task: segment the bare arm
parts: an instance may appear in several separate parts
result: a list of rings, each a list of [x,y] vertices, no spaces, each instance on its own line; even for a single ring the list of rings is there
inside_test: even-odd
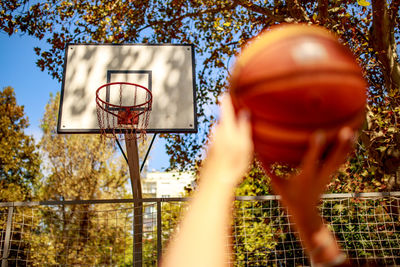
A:
[[[232,206],[234,198],[234,190],[251,163],[253,152],[253,147],[251,139],[251,130],[248,118],[243,114],[239,114],[239,118],[236,118],[229,97],[225,97],[222,104],[221,120],[211,137],[211,143],[199,177],[199,187],[189,204],[189,209],[180,225],[179,230],[169,245],[161,263],[162,267],[213,266],[224,266],[228,265],[230,254],[229,238],[232,215]]]
[[[271,172],[272,184],[275,192],[281,195],[283,204],[288,208],[289,212],[303,242],[303,245],[310,255],[311,259],[314,263],[323,263],[329,266],[335,266],[338,264],[345,264],[345,258],[340,249],[335,239],[333,234],[323,223],[323,221],[317,209],[317,205],[321,195],[326,188],[327,183],[331,180],[331,175],[344,161],[354,141],[354,135],[351,129],[347,128],[342,128],[337,137],[337,142],[334,148],[323,162],[320,160],[325,144],[325,137],[323,133],[317,133],[310,141],[310,145],[309,150],[303,161],[300,174],[286,180],[275,176]]]
[[[214,266],[219,267],[228,265],[230,254],[229,240],[232,205],[234,198],[234,189],[249,166],[253,152],[250,125],[246,116],[235,117],[230,99],[226,98],[222,106],[222,118],[211,139],[211,144],[199,178],[199,188],[189,205],[189,209],[179,227],[178,233],[173,237],[161,264],[163,267],[198,266]],[[336,146],[324,162],[319,162],[324,146],[324,134],[318,134],[310,141],[310,148],[304,159],[301,173],[294,177],[284,180],[270,173],[276,193],[281,195],[283,204],[287,206],[291,214],[306,248],[315,263],[333,263],[342,262],[341,251],[335,240],[334,236],[324,224],[316,208],[317,203],[329,180],[331,175],[344,160],[352,144],[353,134],[350,129],[344,128],[340,132]]]

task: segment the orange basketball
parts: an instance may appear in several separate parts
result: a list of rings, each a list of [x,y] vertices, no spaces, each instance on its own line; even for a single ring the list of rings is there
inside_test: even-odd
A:
[[[230,93],[236,110],[243,109],[249,110],[252,116],[252,126],[255,149],[258,156],[265,165],[275,162],[296,165],[300,163],[308,146],[310,135],[320,128],[327,133],[328,142],[333,140],[340,128],[347,125],[356,130],[361,126],[364,120],[366,97],[366,82],[363,77],[361,69],[350,50],[343,46],[334,35],[322,27],[299,24],[289,24],[281,26],[275,26],[254,38],[238,57],[234,67],[230,81]]]

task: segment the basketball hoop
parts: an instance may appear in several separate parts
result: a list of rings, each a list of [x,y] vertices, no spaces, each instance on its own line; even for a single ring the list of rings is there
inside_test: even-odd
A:
[[[101,85],[96,91],[96,109],[99,127],[103,136],[107,137],[123,139],[135,139],[145,137],[148,125],[152,102],[152,92],[145,87],[137,84],[125,82],[114,82]]]

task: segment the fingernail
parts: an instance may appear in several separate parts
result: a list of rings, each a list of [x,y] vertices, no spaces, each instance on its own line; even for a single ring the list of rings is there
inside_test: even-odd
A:
[[[345,141],[347,141],[351,143],[354,143],[356,138],[353,131],[350,127],[345,127],[341,129],[339,133],[339,138]]]
[[[241,110],[240,112],[239,110],[238,118],[239,116],[239,120],[244,121],[250,121],[251,114],[250,113],[248,110]]]
[[[325,133],[321,130],[317,130],[319,131],[316,131],[314,135],[315,141],[319,144],[323,144],[325,141]]]
[[[341,129],[339,133],[341,139],[342,138],[344,140],[349,140],[349,141],[353,139],[354,135],[352,129],[351,131],[350,127],[345,127]]]

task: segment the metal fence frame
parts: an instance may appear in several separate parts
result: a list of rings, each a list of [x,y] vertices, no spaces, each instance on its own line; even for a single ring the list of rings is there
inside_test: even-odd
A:
[[[161,258],[162,252],[162,241],[161,237],[162,233],[162,228],[157,226],[162,224],[161,218],[162,210],[161,203],[166,202],[186,202],[190,198],[144,198],[139,200],[133,199],[107,199],[85,200],[77,200],[55,201],[43,201],[21,202],[0,202],[0,208],[9,208],[8,211],[6,230],[4,241],[4,245],[2,249],[4,255],[1,255],[2,263],[1,267],[7,267],[8,263],[9,247],[12,223],[13,212],[15,207],[22,207],[45,206],[70,205],[106,204],[121,204],[125,203],[137,205],[139,203],[156,203],[157,215],[156,221],[157,229],[157,262],[159,263]]]
[[[158,227],[162,225],[162,203],[167,202],[186,202],[191,198],[145,198],[140,200],[130,199],[105,199],[87,200],[53,201],[14,202],[0,202],[0,208],[8,208],[8,213],[3,245],[1,259],[2,267],[8,266],[9,246],[14,208],[19,207],[47,206],[66,205],[104,204],[113,204],[132,203],[136,205],[139,203],[156,203],[157,217],[156,216],[157,240],[157,262],[159,263],[162,253],[162,227]],[[400,192],[374,192],[372,193],[350,193],[328,194],[322,195],[322,199],[334,199],[357,198],[373,198],[396,197],[400,197]],[[277,200],[281,199],[279,195],[267,195],[263,196],[240,196],[236,197],[236,201],[256,201]]]

